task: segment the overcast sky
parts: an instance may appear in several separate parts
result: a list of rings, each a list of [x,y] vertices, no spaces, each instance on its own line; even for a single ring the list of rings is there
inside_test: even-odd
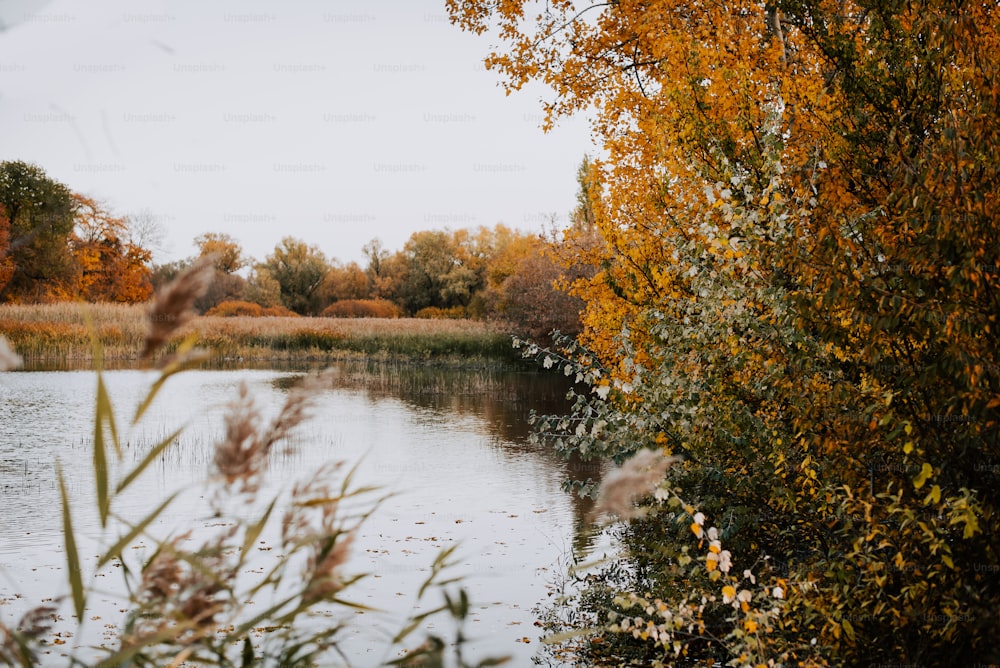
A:
[[[100,199],[118,214],[149,210],[166,232],[166,251],[157,255],[158,262],[192,255],[192,238],[208,231],[230,233],[260,260],[287,234],[317,245],[331,258],[362,261],[361,246],[378,236],[389,250],[399,250],[414,230],[505,225],[537,232],[552,213],[563,223],[574,202],[576,169],[584,153],[593,152],[584,119],[574,119],[543,135],[539,87],[506,98],[496,76],[481,66],[492,40],[463,33],[447,21],[443,0],[406,0],[257,2],[250,0],[102,0],[85,4],[74,0],[0,0],[0,142],[0,159],[32,161],[72,189]]]

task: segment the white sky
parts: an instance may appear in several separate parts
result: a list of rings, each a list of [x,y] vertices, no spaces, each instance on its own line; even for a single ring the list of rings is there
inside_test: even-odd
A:
[[[506,98],[495,74],[481,66],[491,39],[464,33],[447,21],[443,0],[290,0],[284,3],[247,0],[104,0],[88,3],[70,0],[0,0],[0,87],[0,159],[32,161],[72,189],[100,199],[119,215],[148,209],[167,232],[159,262],[193,255],[192,239],[202,232],[227,232],[238,239],[250,255],[262,260],[286,234],[317,245],[332,259],[363,262],[361,247],[375,236],[396,251],[415,230],[491,226],[499,222],[527,231],[539,231],[552,213],[563,223],[574,202],[576,169],[585,152],[593,153],[584,119],[565,121],[549,135],[541,133],[541,97],[549,93],[539,87]]]

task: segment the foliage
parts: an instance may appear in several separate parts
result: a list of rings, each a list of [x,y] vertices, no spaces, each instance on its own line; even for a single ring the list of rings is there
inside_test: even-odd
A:
[[[5,301],[36,301],[64,297],[72,294],[72,286],[67,285],[65,278],[70,271],[72,263],[67,252],[67,242],[74,225],[72,195],[67,187],[49,178],[39,167],[20,161],[0,162],[0,205],[5,211],[10,224],[6,247],[0,249],[0,254],[13,262],[13,273],[0,296]]]
[[[461,306],[455,306],[448,308],[444,308],[429,306],[421,309],[416,312],[413,317],[420,319],[465,319],[468,315],[466,308]]]
[[[237,240],[230,235],[223,233],[208,232],[200,235],[194,239],[194,243],[198,249],[200,257],[210,255],[214,257],[215,267],[218,271],[227,274],[233,274],[248,265],[248,260],[245,256],[242,248]]]
[[[448,1],[453,20],[477,33],[495,29],[507,45],[488,59],[513,90],[536,78],[554,88],[549,117],[592,108],[594,129],[605,145],[586,199],[602,242],[579,256],[599,272],[574,288],[586,300],[584,349],[570,346],[570,356],[531,351],[588,385],[571,416],[540,419],[539,432],[563,452],[624,462],[641,447],[685,455],[685,462],[668,470],[661,496],[623,531],[628,567],[611,566],[596,579],[614,593],[588,598],[592,622],[628,652],[649,663],[717,661],[730,665],[971,664],[997,662],[1000,543],[989,527],[998,509],[1000,374],[997,223],[1000,123],[996,9],[987,4],[782,2],[693,5],[668,0],[575,7],[571,2],[546,3],[533,17],[526,2]],[[728,574],[691,555],[689,527],[698,514],[713,521],[733,567]],[[729,581],[724,575],[747,572],[756,580]],[[625,626],[621,615],[643,612]]]
[[[335,261],[331,266],[320,289],[321,297],[324,303],[334,302],[340,300],[355,300],[366,299],[369,295],[369,276],[357,263],[353,262],[343,265]]]
[[[328,260],[318,247],[290,237],[282,240],[262,263],[246,256],[238,241],[227,233],[207,232],[193,239],[199,255],[151,266],[152,253],[145,245],[157,243],[160,232],[147,213],[129,219],[115,215],[104,205],[49,179],[39,167],[4,162],[6,196],[0,191],[0,208],[17,215],[16,225],[0,216],[0,297],[6,301],[108,301],[130,303],[143,301],[201,258],[211,256],[216,270],[208,289],[195,303],[197,313],[211,312],[223,302],[251,302],[265,308],[281,306],[301,315],[317,315],[336,302],[355,300],[333,308],[330,313],[394,318],[381,304],[375,312],[356,303],[372,299],[395,303],[404,313],[424,317],[463,317],[501,320],[523,332],[542,337],[555,330],[577,332],[581,301],[554,288],[581,278],[577,260],[553,257],[569,237],[551,242],[498,224],[492,228],[417,231],[400,251],[391,254],[377,239],[364,246],[368,267]],[[247,278],[236,272],[251,267]]]
[[[14,275],[14,259],[11,254],[10,243],[10,237],[11,231],[9,218],[6,213],[4,206],[0,203],[0,294]]]
[[[349,318],[399,318],[402,314],[401,309],[390,301],[381,299],[342,299],[325,308],[320,315],[324,317]]]
[[[149,264],[152,258],[151,252],[135,243],[129,237],[129,221],[125,218],[115,216],[94,200],[74,193],[74,229],[69,241],[70,251],[76,264],[75,292],[81,299],[91,302],[110,302],[133,303],[145,301],[151,296],[153,289]]]
[[[329,270],[329,265],[325,256],[317,247],[291,237],[285,237],[275,248],[272,254],[266,257],[260,268],[278,283],[282,305],[302,315],[311,315],[321,311],[318,291]]]
[[[252,271],[247,281],[243,297],[248,301],[258,304],[264,308],[281,306],[281,288],[279,284],[264,266],[256,265]]]
[[[0,219],[0,300],[20,302],[47,302],[76,299],[98,302],[134,303],[148,299],[153,289],[150,266],[151,253],[134,234],[133,225],[127,218],[117,216],[93,198],[71,192],[66,186],[51,179],[39,167],[21,162],[0,162],[0,209],[11,215]]]
[[[298,314],[279,306],[263,307],[256,303],[243,301],[223,301],[206,312],[205,316],[234,317],[298,317]]]
[[[459,237],[446,231],[422,231],[412,234],[401,253],[403,268],[401,282],[398,289],[398,297],[407,312],[414,313],[426,307],[448,308],[468,305],[480,281],[480,276],[475,263],[469,262],[471,258],[462,252]]]
[[[542,240],[538,240],[531,252],[527,252],[519,257],[509,273],[496,285],[492,294],[495,300],[491,310],[495,315],[513,324],[518,332],[539,341],[547,341],[552,332],[561,332],[567,335],[576,335],[580,330],[580,315],[585,303],[578,297],[558,288],[566,278],[565,270],[549,255],[547,247]]]

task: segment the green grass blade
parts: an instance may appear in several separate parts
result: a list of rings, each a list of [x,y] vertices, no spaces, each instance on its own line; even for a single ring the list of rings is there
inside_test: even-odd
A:
[[[63,529],[69,581],[71,589],[75,613],[78,621],[82,622],[85,605],[85,596],[83,586],[81,569],[72,522],[69,500],[61,465],[58,468],[58,475],[62,505]]]
[[[144,531],[167,507],[177,496],[180,492],[176,492],[171,495],[158,507],[138,523],[103,554],[97,564],[98,569],[121,554],[122,550],[134,541],[136,537]]]
[[[164,439],[154,446],[126,477],[120,481],[115,490],[116,494],[120,494],[154,461],[155,461],[164,450],[175,441],[182,432],[185,427],[181,427],[170,434]]]
[[[102,396],[106,396],[106,390],[104,386],[102,374],[98,371],[97,378],[97,393],[96,410],[94,422],[93,451],[93,463],[95,478],[95,485],[101,526],[106,528],[110,505],[108,490],[108,466],[104,425],[107,415],[105,411],[110,404],[102,401]]]
[[[118,458],[122,459],[122,453],[112,404],[102,374],[98,372],[97,405],[97,414],[99,422],[106,424],[109,433]]]
[[[94,426],[93,463],[94,467],[96,492],[101,526],[106,527],[110,506],[109,485],[108,480],[109,470],[107,454],[107,439],[109,435],[118,459],[121,460],[122,454],[112,405],[102,373],[98,371],[97,378],[96,400]]]

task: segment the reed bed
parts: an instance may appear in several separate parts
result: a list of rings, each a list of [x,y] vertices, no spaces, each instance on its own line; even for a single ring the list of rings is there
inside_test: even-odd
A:
[[[232,317],[198,316],[177,331],[174,342],[195,331],[200,344],[212,354],[207,364],[283,362],[327,362],[335,360],[364,358],[413,360],[457,366],[516,363],[518,359],[510,344],[510,337],[502,325],[480,321],[366,318]],[[92,330],[103,346],[103,358],[109,365],[126,366],[137,361],[148,326],[147,309],[144,305],[62,303],[34,305],[0,305],[0,333],[19,351],[28,367],[75,366],[93,361]]]
[[[334,387],[349,389],[362,389],[376,396],[431,397],[479,397],[488,396],[496,401],[515,402],[521,400],[520,386],[512,382],[510,371],[495,365],[486,364],[478,368],[468,368],[458,371],[420,365],[404,360],[383,360],[365,358],[340,362],[334,369],[331,380]]]

